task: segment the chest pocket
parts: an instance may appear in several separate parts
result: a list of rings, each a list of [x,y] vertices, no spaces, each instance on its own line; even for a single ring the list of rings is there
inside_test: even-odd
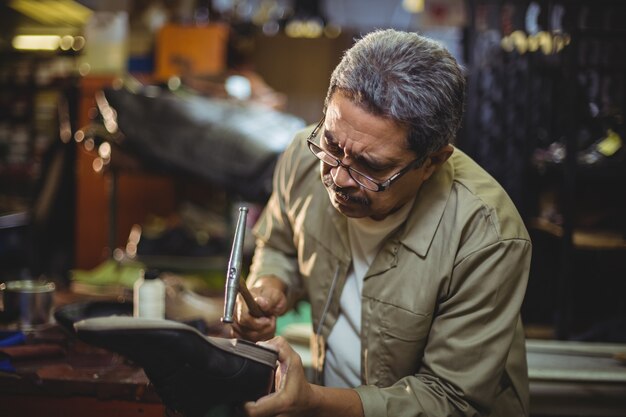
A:
[[[367,366],[368,383],[383,387],[391,385],[404,376],[415,374],[421,366],[422,359],[432,320],[432,315],[418,314],[402,308],[370,298],[365,300],[369,311],[367,343]]]

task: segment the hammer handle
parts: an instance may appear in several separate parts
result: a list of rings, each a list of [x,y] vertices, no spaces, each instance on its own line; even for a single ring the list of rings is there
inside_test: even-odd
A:
[[[261,309],[250,292],[244,280],[240,278],[239,283],[239,291],[243,298],[249,310],[250,315],[256,318],[265,316],[265,313]]]

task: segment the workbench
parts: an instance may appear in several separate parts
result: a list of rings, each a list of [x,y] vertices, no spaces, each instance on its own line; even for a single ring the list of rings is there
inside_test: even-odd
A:
[[[48,328],[27,334],[27,347],[39,347],[39,354],[10,361],[15,368],[15,372],[0,372],[0,417],[29,417],[33,416],[62,417],[111,417],[152,417],[176,414],[164,407],[142,369],[118,355],[84,344],[57,324]],[[626,345],[616,344],[545,340],[527,340],[527,349],[530,386],[531,416],[544,417],[550,416],[621,417],[626,416],[626,365],[622,355],[626,354]],[[303,323],[298,323],[298,337],[289,334],[288,326],[283,328],[287,337],[301,355],[306,366],[311,364]]]

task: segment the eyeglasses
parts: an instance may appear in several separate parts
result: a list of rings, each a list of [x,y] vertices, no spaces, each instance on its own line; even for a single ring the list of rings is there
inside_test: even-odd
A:
[[[362,187],[368,190],[376,192],[381,192],[387,190],[391,185],[394,182],[414,167],[418,166],[423,162],[425,158],[418,158],[384,181],[380,182],[361,172],[343,163],[340,159],[329,153],[313,142],[324,122],[324,118],[322,118],[307,139],[308,146],[311,152],[320,160],[324,163],[332,167],[343,167],[348,173],[351,178]]]

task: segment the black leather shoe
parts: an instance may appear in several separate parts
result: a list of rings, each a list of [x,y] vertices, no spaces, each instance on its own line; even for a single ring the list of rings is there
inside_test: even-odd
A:
[[[54,317],[57,323],[71,334],[75,334],[74,327],[74,323],[90,318],[116,316],[133,316],[133,302],[99,301],[88,301],[63,305],[55,310]]]
[[[232,405],[256,400],[272,391],[277,355],[274,351],[243,340],[205,336],[192,327],[175,321],[129,317],[107,317],[83,320],[74,325],[78,338],[86,342],[121,354],[142,367],[165,405],[170,408],[183,413],[187,417],[202,416],[214,406],[224,404]]]

